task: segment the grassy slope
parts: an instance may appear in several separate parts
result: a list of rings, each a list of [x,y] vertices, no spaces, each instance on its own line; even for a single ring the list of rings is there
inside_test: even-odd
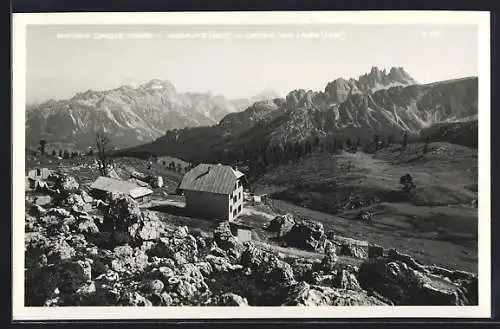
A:
[[[470,205],[471,201],[477,198],[477,150],[445,143],[431,143],[428,154],[422,155],[422,144],[411,144],[403,153],[398,146],[392,146],[373,155],[363,153],[335,155],[314,155],[297,163],[272,169],[254,185],[256,191],[286,186],[287,190],[276,195],[281,199],[273,201],[276,211],[293,213],[299,216],[309,218],[323,223],[326,229],[348,237],[363,239],[389,247],[393,247],[411,254],[421,261],[477,272],[477,209]],[[373,210],[375,214],[375,224],[371,227],[353,219],[360,209],[341,208],[349,194],[355,196],[362,208]],[[409,200],[400,192],[399,177],[407,173],[412,175],[417,186],[415,197]]]
[[[453,145],[433,143],[428,154],[422,157],[419,153],[422,145],[411,145],[406,152],[399,151],[396,146],[381,151],[374,156],[361,153],[354,154],[330,155],[326,154],[314,155],[297,163],[279,167],[269,171],[267,175],[258,181],[255,187],[261,189],[286,188],[290,195],[300,197],[293,203],[273,199],[273,209],[261,209],[268,214],[290,212],[298,216],[322,222],[327,230],[343,236],[370,241],[388,248],[393,247],[413,255],[422,262],[477,272],[477,209],[470,206],[470,200],[477,197],[477,151]],[[88,184],[99,175],[97,170],[89,166],[93,158],[84,157],[66,160],[59,160],[49,157],[26,158],[27,168],[42,166],[60,170],[76,176],[81,183]],[[131,158],[119,158],[115,160],[117,174],[126,179],[132,169],[145,173],[163,176],[166,188],[154,190],[159,201],[165,198],[163,192],[172,193],[181,178],[180,174],[170,171],[159,163],[147,170],[147,161]],[[366,206],[375,212],[375,225],[368,226],[352,219],[360,209],[341,209],[336,214],[334,205],[343,204],[345,195],[352,191],[368,200],[375,195],[381,199]],[[173,225],[186,225],[193,229],[211,232],[214,222],[165,213],[158,213]],[[400,198],[399,177],[409,171],[417,183],[417,198],[411,201]],[[240,219],[256,228],[254,239],[268,242],[272,235],[261,228],[270,219],[251,213]],[[306,204],[309,208],[322,210],[314,211],[295,204]]]
[[[78,157],[71,159],[67,159],[59,160],[51,156],[39,156],[35,157],[26,155],[26,171],[36,167],[44,167],[55,170],[58,170],[74,176],[81,183],[85,185],[91,184],[100,174],[96,167],[92,165],[96,157]],[[129,179],[131,171],[138,171],[147,175],[162,176],[164,181],[164,188],[158,190],[154,193],[174,193],[174,192],[182,178],[182,174],[174,172],[163,166],[161,162],[156,163],[148,170],[148,160],[143,160],[135,158],[126,158],[113,158],[115,172],[123,179]]]

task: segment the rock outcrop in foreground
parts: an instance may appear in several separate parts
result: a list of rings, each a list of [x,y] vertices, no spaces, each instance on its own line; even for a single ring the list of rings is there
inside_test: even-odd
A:
[[[410,257],[394,251],[373,253],[358,267],[339,264],[335,243],[325,247],[323,259],[316,261],[285,256],[261,249],[254,243],[242,243],[232,235],[228,223],[221,222],[210,235],[190,232],[187,227],[177,227],[173,229],[151,212],[140,210],[135,201],[125,196],[110,195],[108,200],[96,201],[85,192],[72,177],[56,175],[54,188],[50,187],[52,201],[41,206],[34,204],[27,209],[25,224],[25,305],[30,306],[63,306],[67,305],[118,306],[168,306],[191,305],[219,306],[324,305],[477,305],[477,278],[469,273],[419,265]],[[323,237],[322,227],[310,223],[294,224],[287,218],[287,233],[304,249],[317,249],[317,244]]]

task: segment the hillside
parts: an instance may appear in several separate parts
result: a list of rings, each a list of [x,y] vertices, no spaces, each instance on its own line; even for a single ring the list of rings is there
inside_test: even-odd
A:
[[[266,173],[254,183],[253,188],[257,193],[270,193],[275,207],[282,211],[289,212],[319,221],[328,229],[348,237],[367,240],[385,246],[394,246],[427,263],[448,264],[477,272],[477,150],[447,143],[430,143],[428,154],[422,154],[423,144],[410,144],[406,151],[401,151],[398,145],[389,146],[373,155],[363,153],[315,154],[292,163],[268,169]],[[402,191],[399,178],[407,173],[411,175],[416,186],[414,193],[409,195]],[[355,218],[361,211],[371,211],[374,217],[374,225],[369,225]]]
[[[385,228],[386,241],[395,240],[390,245],[378,246],[370,240],[383,231],[381,225],[389,222],[379,220],[370,228],[338,222],[325,214],[311,211],[291,216],[274,210],[281,206],[254,205],[246,200],[243,214],[240,219],[253,227],[252,240],[245,242],[233,234],[229,224],[212,219],[202,219],[189,216],[182,205],[181,196],[164,194],[170,187],[154,188],[153,200],[148,203],[139,203],[124,195],[110,195],[101,200],[92,198],[88,183],[97,172],[90,157],[77,158],[56,162],[48,157],[36,158],[27,156],[27,169],[46,164],[56,170],[34,188],[26,185],[25,206],[25,256],[24,273],[24,306],[345,306],[442,305],[478,305],[478,280],[476,274],[462,271],[468,267],[456,263],[453,251],[441,263],[450,262],[444,267],[432,265],[437,262],[423,263],[400,251],[398,238],[393,236],[394,232],[407,230],[411,236],[414,230],[403,220],[393,220],[393,225]],[[144,161],[116,157],[114,166],[124,179],[129,171],[144,170]],[[163,168],[153,167],[152,172],[176,181],[179,177],[169,176]],[[362,241],[345,238],[354,230],[365,236]],[[453,222],[462,221],[465,215],[455,212]],[[427,248],[416,240],[408,248]]]
[[[316,139],[326,140],[337,139],[361,139],[363,144],[372,141],[374,133],[384,136],[395,135],[399,140],[405,132],[417,139],[422,130],[444,122],[454,122],[468,120],[477,114],[477,78],[465,78],[422,85],[406,78],[396,78],[375,68],[369,74],[358,80],[352,79],[348,81],[341,78],[329,83],[324,91],[293,90],[285,98],[255,103],[243,112],[228,114],[215,126],[171,131],[154,141],[128,150],[133,152],[146,151],[161,155],[166,154],[183,158],[192,161],[225,161],[230,162],[244,158],[241,153],[245,151],[259,153],[269,148],[310,142]],[[399,72],[402,77],[410,76],[403,70],[395,69],[390,72]],[[364,80],[372,82],[373,89],[366,87],[368,82],[361,84]]]
[[[467,121],[461,122],[441,123],[422,130],[420,134],[423,139],[429,138],[432,141],[442,141],[474,148],[478,148],[478,122],[476,117],[476,120]]]
[[[276,96],[271,91],[261,93],[249,99],[230,100],[224,97],[207,93],[179,93],[170,82],[154,79],[135,88],[126,85],[115,89],[103,91],[88,90],[65,100],[50,100],[40,104],[27,105],[26,118],[26,131],[27,145],[36,145],[40,139],[45,139],[49,143],[64,143],[76,148],[82,149],[94,144],[95,131],[102,128],[113,140],[116,147],[128,147],[149,142],[162,135],[169,130],[195,126],[209,126],[218,123],[226,114],[243,110],[256,101],[264,100]]]

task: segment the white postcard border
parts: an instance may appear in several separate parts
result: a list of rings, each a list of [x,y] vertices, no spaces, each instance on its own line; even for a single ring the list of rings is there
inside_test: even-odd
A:
[[[13,62],[12,66],[13,80],[13,144],[12,148],[13,162],[12,174],[13,180],[13,212],[12,231],[13,253],[13,320],[128,319],[160,319],[287,318],[398,318],[402,317],[453,318],[479,318],[491,316],[490,193],[490,12],[416,11],[386,11],[326,12],[209,12],[169,13],[47,13],[13,14]],[[26,26],[31,24],[92,25],[180,25],[185,24],[208,25],[220,25],[327,24],[378,24],[382,25],[397,24],[474,24],[478,26],[478,62],[479,87],[478,91],[479,143],[479,167],[478,188],[482,197],[478,197],[479,301],[479,306],[402,306],[384,307],[380,306],[356,307],[186,307],[24,307],[24,192],[25,96],[26,74]]]

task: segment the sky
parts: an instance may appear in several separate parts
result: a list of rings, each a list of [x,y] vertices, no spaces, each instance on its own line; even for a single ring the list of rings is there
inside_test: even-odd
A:
[[[340,77],[357,78],[375,66],[381,69],[401,66],[420,83],[425,83],[469,76],[478,76],[478,49],[477,26],[471,25],[334,25],[284,26],[160,26],[28,25],[26,43],[26,102],[40,102],[45,100],[71,98],[76,92],[113,89],[125,84],[135,86],[153,79],[169,80],[179,92],[209,92],[231,98],[247,98],[270,88],[282,96],[295,89],[323,90],[328,82]]]

